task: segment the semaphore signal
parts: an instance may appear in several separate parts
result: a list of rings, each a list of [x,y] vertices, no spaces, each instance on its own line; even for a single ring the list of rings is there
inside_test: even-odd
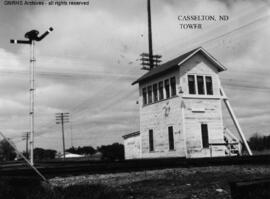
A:
[[[37,35],[39,35],[39,31],[35,30],[31,30],[25,34],[25,38],[28,40],[16,40],[12,39],[11,38],[10,43],[15,44],[29,44],[30,46],[30,65],[29,76],[30,86],[29,90],[30,94],[30,113],[29,111],[30,119],[30,162],[33,167],[34,163],[34,103],[35,79],[35,64],[36,60],[35,55],[35,43],[36,41],[40,41],[46,37],[49,33],[53,31],[52,27],[49,28],[49,29],[40,36]]]

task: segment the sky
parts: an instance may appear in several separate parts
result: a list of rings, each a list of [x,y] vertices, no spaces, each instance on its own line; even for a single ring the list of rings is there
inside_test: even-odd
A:
[[[28,30],[37,29],[41,34],[51,27],[55,29],[44,40],[36,43],[36,61],[35,126],[35,147],[49,148],[62,151],[61,127],[55,123],[55,113],[70,112],[70,123],[65,124],[65,132],[66,148],[89,145],[94,147],[115,142],[123,142],[122,135],[139,130],[139,106],[135,103],[138,99],[138,85],[131,86],[132,82],[146,72],[140,69],[139,54],[148,51],[146,0],[90,0],[88,6],[61,6],[53,5],[35,6],[5,5],[7,1],[2,0],[0,4],[0,115],[1,131],[15,143],[20,150],[25,150],[25,141],[21,139],[29,129],[29,45],[11,45],[9,39],[24,39],[24,35]],[[194,48],[202,46],[228,69],[220,74],[221,82],[247,139],[256,133],[260,135],[269,135],[270,119],[270,78],[270,58],[269,41],[270,29],[270,2],[266,0],[191,0],[187,1],[177,0],[154,0],[152,4],[153,48],[155,54],[161,54],[163,63]],[[226,15],[230,17],[228,21],[183,22],[178,20],[178,15]],[[180,28],[180,23],[202,23],[203,28],[198,30]],[[224,124],[234,131],[232,122],[224,107]]]

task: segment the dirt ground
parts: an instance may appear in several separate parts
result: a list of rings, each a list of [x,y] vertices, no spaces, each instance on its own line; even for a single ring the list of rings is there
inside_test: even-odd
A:
[[[184,168],[168,169],[147,171],[124,173],[94,175],[72,176],[70,177],[54,178],[49,181],[56,186],[63,186],[63,187],[76,184],[100,184],[109,186],[123,194],[123,198],[138,199],[182,199],[180,198],[187,199],[231,199],[230,188],[229,183],[235,181],[270,177],[270,165],[234,165],[230,166],[197,167],[189,168]]]

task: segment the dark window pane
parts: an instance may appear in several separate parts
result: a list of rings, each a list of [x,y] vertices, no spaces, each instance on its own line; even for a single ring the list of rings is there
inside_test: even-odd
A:
[[[193,75],[188,75],[188,80],[189,94],[195,94],[195,76]]]
[[[173,77],[170,79],[171,89],[171,94],[172,96],[176,96],[176,82],[175,77]]]
[[[152,86],[148,86],[148,90],[147,88],[148,92],[148,103],[152,103]]]
[[[163,86],[163,81],[162,81],[160,82],[159,83],[159,100],[163,100],[164,99]]]
[[[149,130],[149,151],[154,151],[154,147],[153,136],[153,130],[151,130],[153,129]]]
[[[168,126],[168,130],[169,144],[169,150],[174,150],[174,141],[173,128],[171,125],[169,128]]]
[[[204,89],[204,80],[203,76],[197,76],[197,80],[198,94],[205,94]]]
[[[158,100],[158,95],[157,84],[155,84],[154,83],[153,88],[154,102],[157,102]]]
[[[170,88],[169,79],[166,79],[165,82],[165,86],[166,98],[170,98]]]
[[[201,128],[202,138],[202,142],[203,148],[208,148],[209,146],[208,130],[208,128],[207,124],[201,124]]]
[[[147,92],[146,88],[143,88],[143,103],[144,105],[147,104]]]
[[[209,95],[213,95],[213,88],[212,81],[212,77],[208,76],[206,76],[206,86],[207,94]]]

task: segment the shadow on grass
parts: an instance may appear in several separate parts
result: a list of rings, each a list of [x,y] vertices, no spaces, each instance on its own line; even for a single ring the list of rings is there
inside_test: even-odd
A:
[[[59,187],[49,188],[48,186],[44,186],[38,179],[34,178],[17,178],[11,177],[13,178],[0,178],[0,198],[3,199],[120,199],[124,198],[122,194],[111,188],[107,186],[96,184],[98,185],[74,185],[62,188],[63,187]]]

